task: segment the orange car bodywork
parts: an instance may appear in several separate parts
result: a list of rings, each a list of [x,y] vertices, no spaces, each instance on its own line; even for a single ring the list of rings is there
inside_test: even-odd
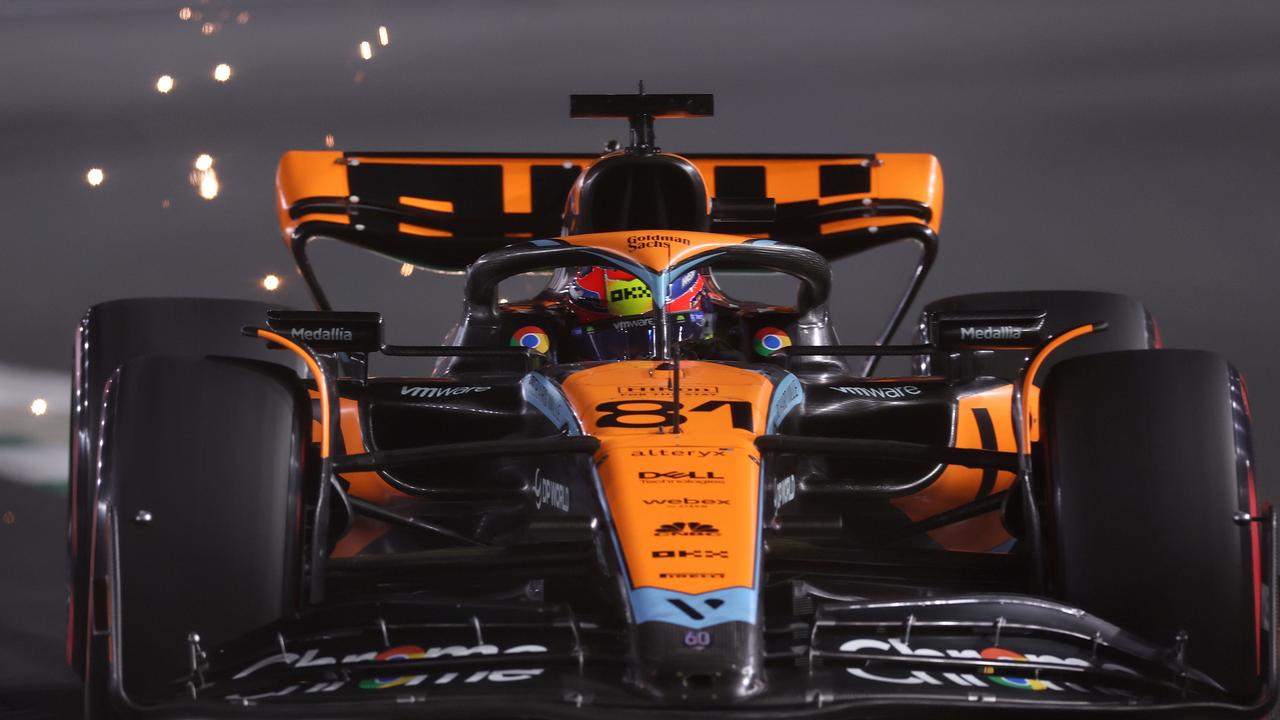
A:
[[[585,432],[603,441],[596,462],[602,488],[623,548],[633,584],[697,593],[726,587],[751,586],[756,566],[754,535],[762,524],[760,457],[753,439],[766,432],[774,385],[759,373],[711,362],[680,362],[680,433],[673,433],[670,421],[673,371],[669,362],[621,361],[575,371],[562,382],[562,390]],[[563,237],[566,243],[588,246],[626,257],[659,272],[701,253],[749,240],[743,237],[681,231],[627,232]],[[954,447],[1015,452],[1012,385],[1004,384],[958,398],[951,433]],[[1011,472],[946,466],[934,481],[915,493],[890,501],[911,520],[921,520],[1010,487],[1014,478]],[[1010,539],[996,511],[931,532],[932,540],[952,550],[989,551]],[[345,473],[352,495],[375,502],[400,494],[372,473]],[[342,399],[340,427],[347,449],[368,448],[356,401]],[[750,413],[749,428],[732,425],[733,406]],[[984,439],[976,412],[985,412],[995,436]],[[1028,397],[1032,415],[1032,437],[1038,389],[1031,385]],[[355,552],[365,543],[352,540],[339,546],[339,553]]]
[[[760,458],[752,439],[764,432],[772,385],[758,374],[711,363],[681,362],[685,422],[679,435],[653,428],[599,427],[600,404],[669,396],[670,371],[648,362],[623,362],[576,372],[565,380],[563,390],[586,431],[602,440],[597,471],[635,583],[678,588],[685,592],[750,584],[756,561],[750,549],[761,518]],[[790,203],[876,203],[901,199],[928,209],[928,217],[883,213],[819,224],[821,235],[858,237],[882,227],[915,222],[937,231],[942,217],[943,183],[939,163],[933,155],[888,153],[871,156],[685,156],[703,178],[708,198],[716,196],[719,170],[748,168],[763,175],[764,192],[781,206]],[[334,198],[336,206],[360,204],[347,183],[347,168],[361,166],[497,167],[501,175],[501,210],[509,218],[531,213],[536,174],[557,169],[576,172],[578,179],[600,156],[581,154],[513,155],[404,155],[295,151],[283,155],[277,176],[279,220],[287,243],[307,221],[352,225],[351,216],[333,212],[290,212],[294,206],[319,198]],[[662,230],[565,236],[560,241],[612,252],[660,272],[698,254],[758,237]],[[955,447],[1016,450],[1010,413],[1011,385],[959,398],[952,435]],[[997,472],[993,483],[979,470],[949,465],[923,490],[891,502],[915,521],[972,501],[980,491],[999,492],[1012,484],[1012,473]],[[933,540],[950,549],[985,551],[1009,539],[995,512],[931,532]],[[754,429],[747,431],[727,426],[728,406],[711,413],[687,412],[695,400],[750,404]],[[353,495],[376,502],[398,495],[376,473],[345,473]],[[340,400],[341,432],[347,449],[369,448],[354,400]],[[455,203],[447,199],[400,194],[395,200],[400,209],[428,211],[441,218],[455,214]],[[832,192],[825,189],[825,174],[845,168],[864,175],[867,183],[857,193]],[[430,216],[418,216],[399,223],[400,234],[429,239],[451,235],[444,222],[434,228]],[[702,557],[667,557],[672,538],[694,539],[709,552]],[[682,536],[658,533],[658,528],[685,522],[679,532],[692,533],[690,521],[712,526],[716,534]],[[995,445],[982,440],[973,409],[986,409],[995,429]],[[677,507],[654,502],[663,499],[731,502],[732,511],[710,504]],[[350,538],[339,545],[338,554],[355,553],[366,541]],[[671,479],[665,473],[706,473],[718,477]],[[695,458],[681,453],[714,448],[718,454]],[[578,186],[570,188],[567,207],[573,212]],[[642,483],[639,473],[664,475]],[[1034,386],[1028,404],[1035,415]],[[514,240],[528,233],[507,233]],[[361,536],[376,534],[366,527]]]
[[[751,371],[705,362],[680,362],[679,432],[673,432],[672,376],[676,371],[670,363],[631,361],[598,366],[570,375],[562,387],[585,432],[600,438],[602,445],[596,457],[598,475],[622,550],[633,588],[650,587],[695,594],[732,587],[755,587],[757,537],[761,527],[761,462],[753,443],[757,434],[763,430],[774,387],[767,378]],[[749,409],[749,428],[735,427],[732,403]]]
[[[939,230],[943,207],[943,178],[937,158],[928,154],[884,153],[873,156],[742,156],[692,155],[682,156],[696,168],[706,187],[708,198],[716,196],[719,169],[749,169],[762,173],[764,193],[780,205],[811,203],[821,207],[843,202],[871,204],[883,201],[909,201],[929,210],[928,219],[885,211],[866,217],[840,219],[819,225],[822,236],[871,231],[875,228],[915,223]],[[500,171],[500,198],[490,198],[487,206],[498,205],[505,219],[527,218],[531,212],[539,174],[560,170],[576,173],[578,181],[599,156],[568,154],[526,155],[398,155],[345,153],[337,151],[289,151],[281,159],[277,173],[277,215],[287,244],[306,223],[326,223],[348,227],[359,223],[339,210],[369,201],[352,195],[347,169],[361,166],[463,168],[490,168]],[[438,226],[430,218],[408,217],[397,226],[401,235],[427,238],[452,237],[448,221],[458,218],[453,200],[398,194],[388,211],[430,210],[438,214]],[[864,173],[867,181],[854,192],[844,192],[838,186],[824,194],[824,174],[836,172],[845,167]],[[290,211],[319,199],[332,201],[326,211]],[[574,212],[579,187],[570,187],[567,205]],[[531,237],[527,232],[505,232],[507,238]]]

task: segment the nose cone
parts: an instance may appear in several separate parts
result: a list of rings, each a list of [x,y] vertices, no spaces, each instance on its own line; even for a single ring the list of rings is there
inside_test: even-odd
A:
[[[697,706],[720,706],[747,698],[760,692],[764,686],[761,672],[763,639],[759,623],[729,622],[703,628],[686,627],[662,622],[650,622],[637,627],[635,642],[637,653],[634,670],[637,684],[642,691],[667,704]]]
[[[723,706],[753,695],[764,689],[760,590],[762,511],[761,463],[753,439],[765,429],[774,386],[768,377],[744,369],[694,361],[682,362],[678,370],[666,362],[613,362],[579,371],[561,384],[587,432],[602,440],[596,467],[623,568],[633,625],[631,680],[640,691],[668,704],[693,706]],[[679,400],[673,397],[672,373],[681,372]],[[681,417],[679,434],[669,431],[673,412]]]

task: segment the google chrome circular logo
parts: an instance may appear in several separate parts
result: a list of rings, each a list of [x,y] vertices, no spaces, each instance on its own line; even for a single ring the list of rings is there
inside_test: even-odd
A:
[[[987,678],[993,682],[1006,687],[1019,689],[1036,690],[1043,690],[1048,687],[1044,682],[1033,679],[1017,677],[1007,677],[991,674]],[[999,660],[1026,661],[1026,657],[1016,652],[1000,648],[986,648],[980,652],[982,659]],[[984,673],[993,673],[994,668],[989,667],[984,669]]]
[[[549,338],[545,331],[537,326],[525,326],[516,331],[509,342],[512,347],[521,347],[533,350],[538,353],[545,354],[550,348]]]
[[[754,349],[759,355],[768,357],[779,350],[792,345],[790,337],[784,330],[774,327],[763,327],[754,335]]]
[[[421,647],[413,646],[400,646],[381,651],[374,659],[378,661],[409,660],[426,658],[426,653]],[[388,676],[362,680],[357,685],[362,689],[383,689],[403,685],[413,680],[416,676]]]

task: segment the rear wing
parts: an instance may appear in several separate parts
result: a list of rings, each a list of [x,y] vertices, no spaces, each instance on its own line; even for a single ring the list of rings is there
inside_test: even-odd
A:
[[[524,239],[561,236],[565,204],[579,175],[599,158],[595,155],[553,154],[371,153],[327,151],[291,151],[282,156],[277,177],[279,222],[286,241],[297,256],[308,241],[321,237],[343,241],[419,267],[459,272],[484,253]],[[733,234],[763,237],[806,246],[833,260],[878,244],[875,234],[893,229],[937,233],[941,218],[943,189],[940,165],[928,154],[884,154],[876,155],[687,155],[703,177],[709,198],[772,198],[778,205],[773,222],[733,224]]]

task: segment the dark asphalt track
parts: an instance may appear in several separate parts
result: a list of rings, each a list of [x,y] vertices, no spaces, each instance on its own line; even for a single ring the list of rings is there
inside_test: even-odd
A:
[[[59,489],[35,487],[10,482],[0,477],[0,547],[5,551],[0,553],[0,718],[18,717],[23,719],[72,717],[77,708],[78,694],[74,676],[67,667],[64,658],[65,591],[63,585],[63,561],[66,535],[65,494]],[[27,714],[11,715],[19,710]]]
[[[443,2],[304,0],[0,0],[0,213],[0,361],[70,370],[70,330],[85,307],[105,299],[142,295],[262,296],[256,281],[269,271],[285,278],[279,299],[303,307],[305,298],[275,229],[271,187],[276,159],[287,148],[321,149],[328,133],[345,149],[595,150],[624,129],[617,123],[567,120],[567,93],[629,91],[641,77],[651,89],[715,92],[717,118],[659,125],[659,143],[671,149],[712,152],[926,151],[940,156],[948,183],[940,262],[921,300],[980,289],[1073,288],[1128,292],[1149,303],[1170,345],[1216,349],[1235,361],[1249,379],[1263,494],[1280,497],[1280,376],[1277,372],[1280,228],[1280,3],[1176,0],[771,2],[752,0],[620,2]],[[0,525],[0,687],[62,682],[63,494],[0,482],[0,512],[13,511],[14,523]],[[387,308],[392,342],[435,341],[457,314],[457,282],[416,275],[404,282],[390,265],[333,256],[355,283],[374,286],[376,294],[337,294],[353,306]],[[840,268],[834,314],[846,342],[865,341],[903,275],[890,258]],[[193,158],[212,153],[223,186],[217,200],[201,201],[187,181]],[[210,36],[177,15],[186,3],[222,24]],[[392,44],[364,63],[356,51],[387,24]],[[219,85],[209,75],[220,61],[234,66],[232,81]],[[107,181],[94,191],[83,180],[93,165],[106,169]],[[161,96],[153,84],[165,72],[177,78],[174,92]],[[42,696],[75,705],[66,694]]]

